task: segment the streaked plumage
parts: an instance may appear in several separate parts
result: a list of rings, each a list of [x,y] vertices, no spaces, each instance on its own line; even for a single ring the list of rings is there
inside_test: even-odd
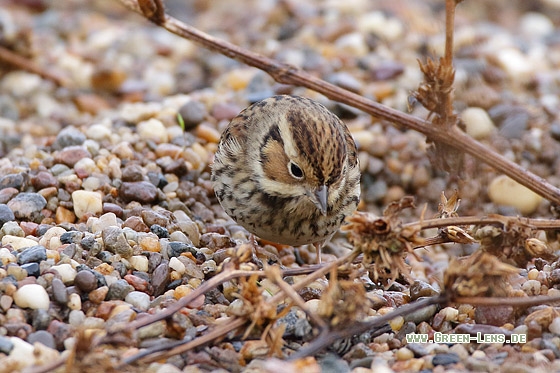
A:
[[[216,195],[227,214],[252,233],[264,239],[282,244],[292,245],[315,244],[319,246],[331,238],[347,216],[354,212],[359,201],[360,189],[360,177],[356,146],[347,128],[342,121],[322,105],[312,100],[296,96],[274,96],[249,106],[233,119],[222,135],[212,168],[212,179]]]

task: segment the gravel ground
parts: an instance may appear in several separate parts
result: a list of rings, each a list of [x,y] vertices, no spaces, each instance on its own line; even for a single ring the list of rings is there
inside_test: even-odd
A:
[[[223,127],[247,105],[275,94],[298,94],[323,102],[346,122],[358,144],[363,175],[361,210],[380,216],[387,204],[412,194],[418,207],[401,212],[403,221],[414,221],[437,214],[442,190],[449,197],[457,189],[462,201],[458,212],[462,217],[494,214],[557,219],[550,203],[470,157],[454,176],[433,166],[424,137],[335,102],[307,89],[277,84],[264,73],[202,48],[160,29],[113,1],[0,1],[0,45],[23,56],[66,83],[61,88],[50,79],[0,64],[0,372],[20,371],[78,353],[75,371],[112,371],[118,361],[159,344],[200,336],[214,323],[226,322],[238,312],[238,281],[230,281],[209,292],[165,322],[154,323],[111,345],[83,345],[87,337],[117,324],[156,314],[191,292],[219,272],[227,256],[247,243],[249,234],[226,216],[214,197],[209,178],[209,168]],[[409,110],[409,95],[423,79],[416,60],[444,53],[444,1],[273,1],[248,0],[238,1],[166,1],[168,13],[210,34],[306,70],[323,79],[404,112]],[[455,306],[426,308],[412,317],[395,319],[388,330],[370,331],[333,345],[328,351],[293,363],[267,357],[267,345],[256,336],[245,341],[237,337],[151,363],[135,363],[119,371],[168,372],[243,371],[405,372],[484,371],[546,372],[560,370],[560,309],[545,304],[528,308]],[[456,107],[470,135],[556,186],[560,186],[560,6],[558,0],[466,1],[457,10],[455,51]],[[384,289],[366,276],[357,279],[366,306],[362,316],[371,320],[413,300],[439,293],[450,259],[474,253],[479,243],[435,246],[416,251],[422,262],[410,255],[411,279]],[[509,296],[560,295],[560,262],[543,256],[519,262],[506,255],[503,259],[521,270],[508,281]],[[406,334],[446,332],[526,334],[528,343],[406,343]],[[282,355],[287,356],[311,340],[313,324],[297,306],[280,319],[286,325]],[[314,260],[307,248],[280,248],[261,242],[256,256],[292,269]],[[328,283],[324,278],[299,291],[308,308],[316,310]],[[349,252],[347,236],[334,239],[337,250],[325,251],[325,262]],[[557,239],[537,232],[534,236],[546,242],[548,253],[559,248]],[[428,111],[414,104],[411,113],[425,119]],[[263,297],[276,288],[262,280]],[[177,123],[177,113],[184,118],[186,132]]]

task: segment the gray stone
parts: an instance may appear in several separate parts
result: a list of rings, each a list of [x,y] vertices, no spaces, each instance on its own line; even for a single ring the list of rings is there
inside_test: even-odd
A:
[[[12,210],[16,218],[23,220],[29,220],[33,221],[38,220],[40,221],[41,211],[47,204],[47,202],[43,196],[39,194],[35,193],[20,193],[7,203],[8,207]]]
[[[127,295],[135,289],[125,280],[122,279],[115,282],[109,286],[109,290],[107,296],[107,300],[124,300]]]
[[[0,204],[0,228],[7,222],[15,220],[15,216],[12,210],[5,204]]]
[[[50,348],[55,349],[56,347],[55,340],[53,336],[48,332],[44,330],[39,330],[28,335],[27,340],[28,343],[33,344],[36,342],[42,343],[44,345]]]
[[[35,245],[37,246],[32,246],[24,249],[17,255],[17,259],[19,264],[25,264],[34,262],[38,263],[47,259],[46,248],[41,245]]]

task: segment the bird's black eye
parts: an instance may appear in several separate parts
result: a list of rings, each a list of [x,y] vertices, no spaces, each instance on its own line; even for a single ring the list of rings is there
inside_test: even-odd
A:
[[[290,161],[288,165],[288,168],[291,175],[292,176],[297,179],[301,179],[303,176],[303,172],[299,166],[294,163],[295,162]]]

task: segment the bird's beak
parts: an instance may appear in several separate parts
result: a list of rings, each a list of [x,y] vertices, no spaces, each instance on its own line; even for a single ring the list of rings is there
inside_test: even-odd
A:
[[[317,189],[309,193],[308,195],[311,200],[317,208],[321,212],[322,216],[327,214],[328,192],[328,188],[326,185],[322,185]]]

